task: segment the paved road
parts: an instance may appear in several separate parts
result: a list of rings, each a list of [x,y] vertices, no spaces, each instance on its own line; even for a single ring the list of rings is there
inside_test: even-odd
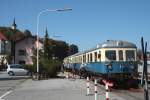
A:
[[[90,97],[85,96],[85,92],[83,86],[84,88],[84,82],[80,80],[72,81],[74,80],[58,79],[52,79],[48,80],[40,81],[35,81],[29,80],[24,83],[18,88],[16,89],[11,93],[2,99],[7,100],[76,100],[76,96],[79,99],[84,100],[90,98]]]
[[[11,87],[15,86],[14,89],[10,89],[8,88],[3,95],[0,95],[0,100],[94,100],[94,86],[92,82],[91,81],[90,91],[91,95],[90,96],[86,96],[86,80],[82,79],[75,79],[77,80],[69,79],[52,79],[46,80],[34,81],[31,79],[27,79],[29,80],[21,80],[17,81],[17,80],[4,83],[3,85],[10,84],[6,86],[10,86]],[[122,90],[120,91],[115,91],[110,93],[110,100],[144,100],[143,97],[143,93],[139,92],[131,92]],[[105,90],[102,86],[98,87],[98,99],[96,100],[106,100],[105,97]]]
[[[10,80],[23,79],[29,78],[29,76],[18,76],[20,75],[16,76],[9,76],[6,71],[0,71],[0,81],[3,80]]]
[[[7,92],[13,90],[23,82],[29,78],[29,76],[9,76],[6,71],[2,71],[4,72],[0,72],[0,100],[1,100],[1,96]]]
[[[5,100],[94,100],[94,87],[95,86],[91,85],[92,88],[90,90],[91,94],[90,96],[86,96],[86,81],[82,79],[78,79],[74,80],[70,79],[54,79],[38,81],[34,81],[30,79],[23,83],[14,90],[7,93],[6,94],[2,99]],[[98,96],[98,100],[106,100],[105,97],[105,90],[100,88],[99,87]],[[129,99],[123,99],[123,98],[116,95],[112,93],[110,93],[111,100],[131,100]]]

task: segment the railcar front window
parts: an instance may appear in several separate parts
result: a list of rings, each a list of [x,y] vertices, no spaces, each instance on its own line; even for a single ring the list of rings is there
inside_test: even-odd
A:
[[[116,60],[116,51],[114,50],[110,50],[105,52],[105,57],[106,55],[107,60]]]
[[[94,53],[95,57],[95,62],[97,62],[97,52]]]
[[[129,61],[134,61],[135,59],[135,55],[134,50],[127,50],[126,53],[126,60]]]
[[[101,51],[99,51],[98,58],[100,62],[101,60]]]
[[[89,53],[88,55],[88,63],[89,61]]]
[[[93,60],[92,57],[93,59],[92,54],[93,53],[90,53],[90,62],[94,61]]]
[[[119,61],[123,61],[123,51],[121,50],[119,50]]]

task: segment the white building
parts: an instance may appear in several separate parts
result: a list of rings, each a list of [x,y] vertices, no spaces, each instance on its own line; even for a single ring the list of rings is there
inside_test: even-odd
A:
[[[15,55],[15,63],[24,64],[33,64],[32,58],[33,54],[33,48],[36,48],[36,42],[37,44],[36,39],[36,37],[34,36],[27,36],[22,39],[16,42]],[[42,47],[42,43],[40,42],[39,44],[39,48],[41,48]]]
[[[10,46],[11,48],[11,45],[9,41],[7,41],[7,39],[0,31],[0,69],[5,69],[3,68],[4,66],[2,65],[7,63],[6,57],[6,53],[7,54],[11,52]]]

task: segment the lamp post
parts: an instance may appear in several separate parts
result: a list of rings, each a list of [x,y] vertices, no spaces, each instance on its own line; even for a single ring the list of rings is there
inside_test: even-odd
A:
[[[65,8],[61,9],[56,9],[52,10],[48,9],[42,10],[42,11],[38,13],[37,18],[37,34],[36,32],[37,38],[37,81],[39,78],[39,19],[42,14],[46,12],[55,12],[68,11],[73,10],[70,8]]]
[[[15,35],[17,26],[15,22],[15,17],[11,28],[13,31],[14,35],[14,39],[11,40],[11,44],[12,48],[11,46],[13,58],[13,64],[15,64],[15,55],[16,43],[16,39],[15,41],[16,37]]]

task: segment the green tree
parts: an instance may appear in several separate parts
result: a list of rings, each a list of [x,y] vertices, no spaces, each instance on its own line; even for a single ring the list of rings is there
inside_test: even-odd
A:
[[[44,40],[44,46],[43,50],[39,50],[39,70],[40,76],[42,73],[42,76],[46,74],[49,77],[54,77],[56,76],[58,71],[60,71],[60,70],[62,63],[63,59],[67,56],[68,56],[69,47],[68,43],[67,43],[63,41],[54,40],[49,38],[48,32],[46,28],[46,30]],[[74,53],[78,52],[78,47],[75,45],[71,45],[71,49]],[[37,62],[36,56],[36,52],[37,52],[35,48],[33,55],[33,59],[34,65],[35,66],[36,66],[36,60]],[[35,68],[36,68],[36,67],[33,67]]]
[[[63,60],[67,55],[68,57],[68,53],[69,47],[67,43],[63,41],[55,41],[55,45],[53,46],[54,52],[54,56],[58,58],[59,60]]]
[[[11,53],[8,53],[6,56],[7,63],[10,64],[11,64],[12,60],[12,56]]]
[[[24,32],[24,34],[27,38],[27,36],[32,36],[32,34],[30,30],[26,29]]]
[[[74,55],[72,54],[78,53],[78,46],[74,44],[71,44],[69,47],[69,55]]]
[[[45,57],[50,59],[51,57],[50,52],[51,54],[50,49],[50,44],[48,32],[46,27],[46,30],[44,40],[44,55]]]

